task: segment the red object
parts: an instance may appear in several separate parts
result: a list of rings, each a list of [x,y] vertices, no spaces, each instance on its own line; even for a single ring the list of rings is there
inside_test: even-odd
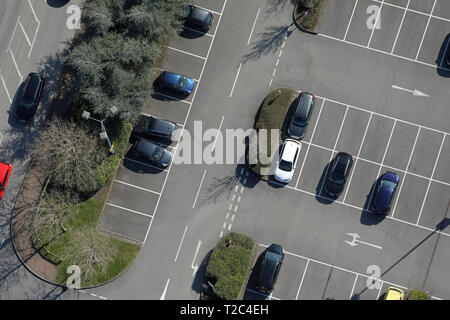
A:
[[[12,171],[12,166],[9,164],[0,162],[0,199],[2,198],[3,194],[8,182],[8,180]]]

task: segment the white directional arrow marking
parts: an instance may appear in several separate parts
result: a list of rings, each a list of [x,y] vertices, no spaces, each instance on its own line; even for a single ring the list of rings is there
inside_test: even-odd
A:
[[[358,240],[361,237],[356,233],[347,233],[345,234],[354,238],[352,239],[354,240],[350,241],[345,240],[345,242],[351,246],[355,246],[359,244],[357,243],[363,244],[374,247],[381,250],[384,249],[380,246],[376,245],[362,241]]]
[[[192,269],[194,269],[194,271],[192,275],[193,276],[194,276],[198,269],[198,264],[196,264],[194,265],[196,258],[197,255],[201,244],[203,242],[199,241],[198,242],[197,247],[195,253],[191,266]]]
[[[407,89],[399,86],[393,85],[392,84],[392,88],[411,93],[414,95],[412,96],[418,96],[429,97],[429,95],[422,92],[416,89],[414,90]]]

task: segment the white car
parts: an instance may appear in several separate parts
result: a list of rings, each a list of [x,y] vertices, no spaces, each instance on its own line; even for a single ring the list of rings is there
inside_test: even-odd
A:
[[[275,170],[274,174],[274,178],[280,182],[285,183],[289,183],[291,180],[296,167],[296,163],[301,149],[301,145],[298,141],[291,139],[285,139],[281,148],[279,159],[277,161]]]

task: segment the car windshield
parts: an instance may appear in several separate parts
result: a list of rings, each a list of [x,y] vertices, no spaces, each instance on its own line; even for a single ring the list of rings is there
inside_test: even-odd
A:
[[[154,151],[150,157],[150,160],[154,161],[158,161],[162,158],[164,151],[164,149],[160,147],[156,147],[155,151]]]
[[[206,24],[208,24],[208,26],[211,22],[213,16],[211,15],[213,14],[208,14],[205,20]]]
[[[344,177],[340,176],[336,174],[332,174],[330,177],[330,180],[334,183],[339,184],[343,184],[344,182]]]
[[[395,187],[395,183],[390,181],[384,180],[381,183],[380,188],[385,188],[394,189]]]
[[[279,168],[284,171],[291,171],[292,169],[292,163],[284,160],[281,160],[279,164]]]
[[[180,89],[184,89],[186,85],[187,81],[187,78],[183,77],[180,77],[179,82],[178,80],[177,87]]]

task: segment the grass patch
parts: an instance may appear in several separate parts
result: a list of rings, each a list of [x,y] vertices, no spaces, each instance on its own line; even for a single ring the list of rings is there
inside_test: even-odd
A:
[[[325,4],[325,0],[317,0],[317,1],[314,7],[310,9],[306,9],[306,8],[302,6],[302,1],[298,1],[298,2],[294,10],[294,17],[297,23],[305,30],[313,32],[316,26],[319,15],[320,17],[321,10],[324,4]]]
[[[268,129],[267,138],[267,156],[271,156],[272,152],[271,148],[270,131],[272,129],[279,129],[281,134],[286,116],[293,101],[297,98],[297,94],[295,90],[288,88],[278,88],[280,89],[273,90],[264,100],[260,108],[256,117],[255,128],[258,132],[261,129]],[[259,160],[260,157],[258,155],[258,163],[250,168],[257,174],[260,175],[263,168],[270,168],[271,164],[262,164]],[[277,144],[281,144],[281,139]]]
[[[224,236],[211,254],[206,269],[206,279],[214,284],[214,288],[217,298],[225,300],[233,300],[242,299],[245,281],[248,272],[251,266],[252,258],[252,254],[255,247],[255,243],[253,239],[242,234],[236,233],[231,233]]]
[[[416,290],[411,290],[409,293],[408,300],[429,300],[430,298],[428,294],[424,292]]]

